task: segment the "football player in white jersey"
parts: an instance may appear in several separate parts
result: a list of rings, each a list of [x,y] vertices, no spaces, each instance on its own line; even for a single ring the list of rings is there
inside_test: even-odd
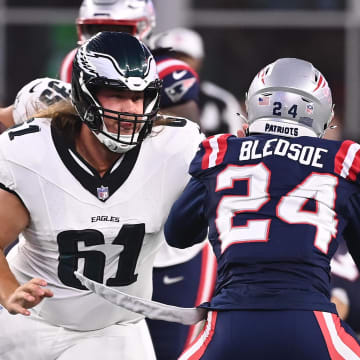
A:
[[[21,233],[24,238],[6,259],[0,250],[0,302],[3,308],[0,312],[0,358],[8,360],[31,359],[126,359],[155,359],[149,334],[143,317],[115,306],[84,288],[74,275],[75,270],[96,281],[135,296],[150,298],[152,291],[152,267],[155,255],[162,242],[162,229],[171,205],[180,193],[189,179],[187,168],[202,137],[196,124],[184,121],[181,127],[152,126],[158,110],[161,84],[158,77],[154,59],[145,45],[134,37],[125,33],[105,32],[96,35],[79,48],[74,62],[72,82],[72,102],[57,102],[39,117],[0,135],[0,248],[3,249]]]
[[[185,307],[197,305],[204,301],[209,300],[212,293],[216,272],[216,260],[210,247],[206,246],[206,242],[187,249],[180,249],[170,248],[164,241],[155,258],[153,274],[153,296],[154,300]],[[76,22],[78,37],[78,44],[82,43],[92,35],[101,30],[105,30],[129,32],[141,40],[146,42],[155,26],[156,14],[151,0],[121,0],[105,1],[83,0]],[[174,58],[172,54],[157,49],[153,54],[156,60],[159,75],[163,82],[160,106],[161,110],[168,114],[185,117],[199,124],[200,114],[198,104],[199,83],[197,73],[184,62]],[[184,348],[194,337],[196,333],[195,327],[190,327],[183,325],[149,320],[148,324],[156,354],[158,360],[175,359],[180,355]],[[60,71],[60,79],[66,82],[71,82],[71,69],[76,48],[64,58]]]

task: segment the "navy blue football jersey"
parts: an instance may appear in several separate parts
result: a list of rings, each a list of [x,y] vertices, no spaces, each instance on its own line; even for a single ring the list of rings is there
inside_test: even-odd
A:
[[[155,61],[156,59],[158,73],[160,78],[163,82],[163,86],[161,91],[160,108],[162,109],[176,105],[179,105],[191,100],[198,102],[199,90],[199,80],[198,75],[189,65],[182,61],[166,55],[156,56],[155,54]]]
[[[166,239],[171,246],[186,247],[202,240],[207,233],[218,261],[218,278],[213,300],[201,306],[217,310],[234,309],[290,309],[335,312],[335,306],[329,301],[330,261],[343,235],[355,260],[359,264],[360,215],[359,196],[360,146],[352,141],[334,141],[309,137],[288,138],[271,135],[260,135],[238,138],[225,133],[204,140],[190,166],[191,179],[184,192],[173,206],[165,227]]]

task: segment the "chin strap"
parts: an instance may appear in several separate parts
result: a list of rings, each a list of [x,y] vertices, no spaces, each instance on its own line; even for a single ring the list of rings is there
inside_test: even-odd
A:
[[[75,271],[74,274],[84,286],[97,295],[114,304],[125,309],[142,315],[150,319],[180,323],[186,325],[192,325],[206,318],[207,310],[202,308],[183,308],[165,304],[133,296],[94,281],[86,277],[77,271]]]
[[[175,116],[171,115],[163,114],[157,114],[156,117],[154,124],[156,126],[162,125],[166,126],[179,127],[184,127],[189,120],[184,117]]]

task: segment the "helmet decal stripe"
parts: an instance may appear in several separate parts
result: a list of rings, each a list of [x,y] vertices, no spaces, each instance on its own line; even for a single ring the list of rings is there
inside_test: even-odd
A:
[[[320,87],[323,82],[324,79],[322,75],[321,74],[318,82],[318,83],[316,87],[313,91],[314,92]]]
[[[265,86],[264,76],[265,78],[265,68],[261,70],[259,74],[260,78],[260,79]]]

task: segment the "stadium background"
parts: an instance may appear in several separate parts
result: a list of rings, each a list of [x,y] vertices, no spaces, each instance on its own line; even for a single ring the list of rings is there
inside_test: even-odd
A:
[[[176,0],[153,0],[156,8],[157,18],[157,26],[155,32],[162,31],[175,26],[185,26],[193,28],[203,36],[206,53],[205,63],[201,76],[218,84],[231,91],[242,102],[246,91],[255,73],[265,65],[280,57],[297,57],[310,61],[324,73],[333,92],[335,109],[343,137],[359,141],[360,137],[360,0]],[[74,24],[82,0],[0,0],[0,106],[6,106],[13,102],[15,95],[22,85],[35,78],[45,76],[58,77],[58,72],[62,58],[76,45],[76,30]]]

